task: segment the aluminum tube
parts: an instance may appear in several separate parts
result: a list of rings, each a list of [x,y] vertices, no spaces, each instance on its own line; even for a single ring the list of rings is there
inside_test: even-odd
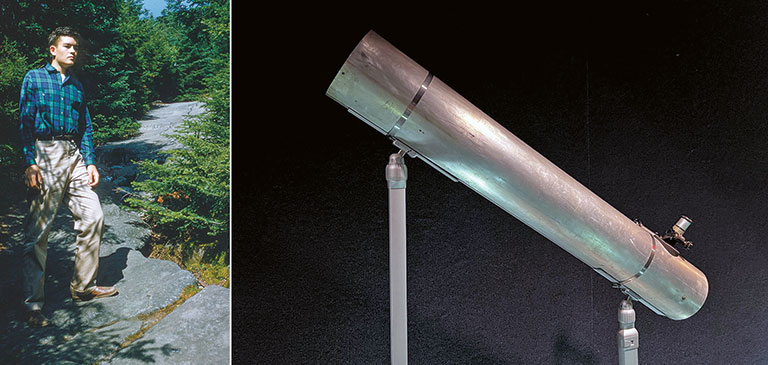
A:
[[[386,167],[385,174],[388,185],[389,207],[389,259],[390,281],[390,337],[391,365],[407,365],[407,309],[406,242],[406,189],[407,171],[402,154],[392,154]]]
[[[366,123],[395,141],[396,145],[410,149],[409,155],[418,157],[449,177],[466,185],[588,265],[632,297],[657,313],[678,320],[688,318],[700,309],[708,295],[708,281],[703,273],[676,253],[652,231],[629,219],[518,138],[374,32],[370,31],[358,44],[341,68],[325,93]]]

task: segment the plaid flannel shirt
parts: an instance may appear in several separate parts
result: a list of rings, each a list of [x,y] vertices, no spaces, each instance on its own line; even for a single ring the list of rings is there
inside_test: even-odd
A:
[[[53,136],[70,135],[75,135],[80,146],[80,151],[86,165],[90,165],[96,162],[93,144],[93,133],[91,120],[86,103],[83,86],[77,78],[69,75],[62,81],[60,74],[50,63],[47,66],[27,72],[22,84],[20,96],[20,123],[19,130],[21,138],[23,152],[27,166],[35,164],[35,139],[45,139]]]

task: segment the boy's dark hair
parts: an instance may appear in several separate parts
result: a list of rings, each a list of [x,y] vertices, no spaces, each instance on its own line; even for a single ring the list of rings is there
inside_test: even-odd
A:
[[[56,45],[58,41],[61,36],[69,36],[73,38],[79,42],[80,35],[73,28],[64,26],[66,27],[58,27],[49,34],[48,39],[48,46]]]

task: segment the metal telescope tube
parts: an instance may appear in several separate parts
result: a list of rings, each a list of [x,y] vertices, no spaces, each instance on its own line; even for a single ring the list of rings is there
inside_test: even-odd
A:
[[[705,275],[653,232],[628,218],[548,160],[377,34],[371,30],[358,44],[341,68],[325,93],[369,125],[390,138],[413,157],[418,157],[453,180],[459,181],[535,230],[595,270],[635,300],[641,302],[658,314],[677,320],[688,318],[700,309],[708,295],[708,283]]]

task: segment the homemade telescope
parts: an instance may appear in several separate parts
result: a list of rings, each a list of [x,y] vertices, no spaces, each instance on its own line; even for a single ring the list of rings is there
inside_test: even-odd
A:
[[[632,298],[660,315],[676,320],[686,319],[696,313],[702,306],[708,294],[708,283],[705,275],[680,255],[673,245],[681,242],[686,248],[691,244],[681,236],[692,221],[684,216],[662,237],[636,221],[631,220],[589,190],[374,32],[370,31],[359,43],[347,59],[327,90],[327,95],[370,126],[393,140],[395,145],[410,156],[419,158],[452,180],[460,182],[495,204],[582,261]]]

